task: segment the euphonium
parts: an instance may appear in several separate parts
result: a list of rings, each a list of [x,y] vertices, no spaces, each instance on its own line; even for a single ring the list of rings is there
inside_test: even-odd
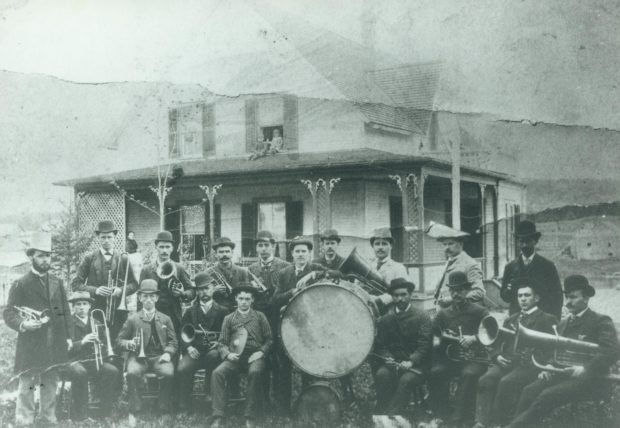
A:
[[[177,275],[177,270],[176,265],[172,260],[168,260],[164,262],[159,264],[157,268],[156,273],[159,278],[163,280],[167,280],[167,286],[169,290],[175,290],[183,292],[184,290],[183,284],[178,280]]]
[[[441,335],[441,340],[444,341],[450,342],[446,347],[445,351],[447,358],[453,361],[465,361],[476,362],[484,364],[491,364],[492,362],[491,357],[487,349],[478,342],[474,343],[470,347],[466,348],[460,345],[460,341],[463,335],[459,331],[459,337],[446,331],[443,331]]]

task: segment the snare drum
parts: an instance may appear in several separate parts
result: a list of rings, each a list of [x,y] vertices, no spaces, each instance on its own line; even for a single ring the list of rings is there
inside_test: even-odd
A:
[[[375,336],[375,322],[373,314],[363,297],[356,293],[354,287],[326,282],[321,282],[305,288],[293,297],[283,311],[280,329],[281,338],[285,351],[295,366],[309,375],[325,379],[337,378],[346,375],[361,365],[371,351]]]

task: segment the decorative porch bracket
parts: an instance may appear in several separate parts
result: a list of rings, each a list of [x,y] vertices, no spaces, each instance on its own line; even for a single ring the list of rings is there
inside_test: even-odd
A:
[[[214,238],[215,216],[214,201],[219,189],[224,185],[221,184],[216,184],[211,186],[207,185],[201,185],[199,186],[203,191],[206,195],[209,203],[209,242],[211,246],[213,244]]]
[[[331,201],[331,194],[335,186],[342,179],[336,177],[327,179],[319,178],[314,181],[307,179],[300,180],[303,185],[306,186],[312,197],[313,205],[313,231],[314,255],[318,257],[319,247],[319,237],[322,232],[330,228],[332,224]]]

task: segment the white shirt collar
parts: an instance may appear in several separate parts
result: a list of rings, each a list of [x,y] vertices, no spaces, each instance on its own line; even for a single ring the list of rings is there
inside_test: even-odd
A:
[[[525,314],[529,315],[536,311],[538,308],[539,307],[535,306],[529,309],[530,310],[524,311],[522,309],[521,313],[525,313]]]
[[[405,309],[401,311],[396,305],[395,308],[395,312],[397,313],[406,312],[411,308],[411,304],[409,304]]]
[[[89,319],[88,315],[84,317],[80,317],[80,316],[76,314],[76,317],[86,325],[88,325],[88,321]]]
[[[536,253],[534,252],[528,257],[521,253],[522,260],[524,264],[530,264],[532,261]]]
[[[204,304],[201,302],[199,303],[202,310],[205,314],[210,310],[213,304],[213,300],[211,300]]]
[[[273,261],[275,257],[272,255],[270,258],[265,261],[262,259],[260,259],[260,262],[261,266],[265,266],[271,264]]]
[[[150,320],[154,317],[156,310],[155,308],[151,311],[150,312],[143,308],[143,312],[145,317]]]
[[[574,318],[579,318],[583,316],[585,312],[589,309],[587,306],[586,308],[577,314],[573,315],[576,317]]]
[[[250,307],[247,311],[244,312],[242,311],[238,308],[237,309],[238,313],[245,316],[246,315],[248,315],[251,309]]]
[[[114,250],[112,249],[108,251],[107,251],[102,248],[100,248],[100,250],[101,254],[105,257],[106,256],[106,252],[109,252],[111,256],[112,254],[113,256],[113,252]]]
[[[307,263],[305,264],[300,268],[298,268],[295,264],[294,267],[296,272],[299,272],[304,270],[308,264]]]
[[[42,273],[38,272],[33,266],[31,269],[32,273],[39,277],[40,278],[41,278],[48,272]]]

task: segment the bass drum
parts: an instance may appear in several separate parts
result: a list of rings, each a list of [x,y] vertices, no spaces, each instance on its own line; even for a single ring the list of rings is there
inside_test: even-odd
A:
[[[281,338],[285,351],[295,366],[303,372],[322,379],[331,379],[343,376],[353,371],[363,363],[373,347],[375,335],[375,320],[371,309],[352,284],[348,286],[326,282],[320,282],[304,289],[293,297],[283,311],[280,329]]]
[[[342,418],[341,399],[337,391],[326,381],[320,381],[312,384],[303,390],[297,400],[295,406],[295,426],[301,428],[326,428],[339,426]]]

